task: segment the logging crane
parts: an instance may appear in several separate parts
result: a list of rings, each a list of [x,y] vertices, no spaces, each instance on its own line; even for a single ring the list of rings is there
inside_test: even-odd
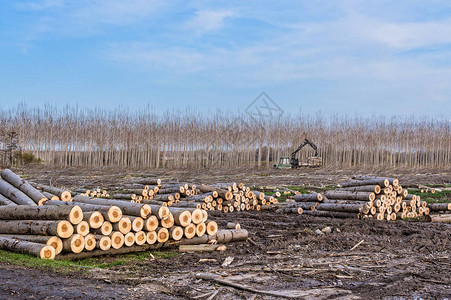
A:
[[[275,164],[273,168],[280,169],[286,169],[290,168],[295,169],[301,167],[318,167],[322,166],[322,158],[318,156],[318,149],[316,145],[312,142],[305,138],[303,142],[296,150],[291,153],[291,159],[288,157],[281,157],[279,164]],[[300,163],[298,158],[296,158],[296,154],[307,145],[311,146],[315,152],[313,157],[308,157],[306,163]]]

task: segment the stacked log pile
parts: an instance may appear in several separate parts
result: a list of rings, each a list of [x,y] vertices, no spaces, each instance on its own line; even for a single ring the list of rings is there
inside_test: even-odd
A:
[[[194,244],[213,239],[227,242],[247,238],[247,231],[220,231],[219,238],[217,222],[208,220],[208,211],[194,207],[171,207],[160,205],[133,202],[129,201],[89,197],[82,195],[72,196],[70,192],[44,185],[28,183],[9,170],[2,170],[0,184],[0,249],[34,255],[46,259],[63,258],[77,258],[108,254],[122,253],[144,249],[156,248],[179,244]]]
[[[278,204],[277,198],[281,194],[267,195],[259,191],[253,191],[242,183],[219,183],[211,185],[183,183],[173,183],[175,182],[162,183],[160,179],[147,179],[133,184],[123,185],[116,191],[112,193],[112,198],[130,202],[184,208],[194,208],[206,210],[217,210],[226,213],[237,211],[252,210],[260,210],[272,204]]]
[[[343,218],[375,218],[379,220],[391,220],[413,218],[425,215],[429,215],[430,211],[441,209],[451,209],[451,204],[439,204],[429,205],[418,196],[410,194],[399,184],[399,180],[394,178],[370,177],[366,176],[354,176],[353,178],[342,184],[340,188],[322,193],[302,194],[298,194],[294,196],[295,203],[287,206],[284,211],[300,209],[305,214],[330,217]]]

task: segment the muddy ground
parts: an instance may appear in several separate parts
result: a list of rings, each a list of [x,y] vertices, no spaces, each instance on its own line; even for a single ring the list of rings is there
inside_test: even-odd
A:
[[[370,220],[338,219],[283,214],[272,211],[257,212],[237,212],[212,216],[222,228],[229,221],[235,221],[249,231],[250,240],[241,243],[227,244],[227,251],[212,253],[190,253],[178,254],[170,258],[153,258],[150,254],[148,259],[105,269],[91,269],[65,274],[4,264],[0,264],[0,298],[29,299],[66,299],[70,298],[125,299],[141,298],[146,299],[277,299],[281,297],[246,291],[195,278],[197,273],[213,273],[256,290],[308,299],[408,299],[416,298],[439,299],[451,297],[451,225],[435,223],[408,222],[402,221],[390,222]],[[337,184],[356,172],[323,174],[318,169],[306,172],[290,171],[191,172],[181,171],[155,174],[164,178],[174,177],[182,181],[222,182],[239,181],[254,185],[324,185]],[[119,170],[113,172],[78,170],[35,171],[27,173],[28,178],[71,187],[93,184],[99,186],[113,185],[117,182],[134,181],[136,173]],[[401,184],[445,184],[451,181],[450,174],[437,172],[424,173],[393,171],[388,175],[401,177]],[[315,229],[322,229],[329,226],[332,232],[324,234],[316,234]],[[221,266],[227,257],[234,257],[230,266]],[[112,262],[119,257],[102,257],[99,261]]]

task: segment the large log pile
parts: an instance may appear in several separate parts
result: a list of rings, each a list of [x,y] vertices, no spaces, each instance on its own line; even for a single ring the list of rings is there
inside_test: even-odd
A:
[[[0,249],[29,254],[48,259],[64,257],[73,258],[107,254],[123,253],[143,248],[149,249],[178,244],[192,244],[208,242],[218,234],[218,228],[216,222],[209,220],[207,210],[195,207],[170,207],[160,202],[156,204],[137,203],[132,201],[90,197],[81,195],[72,196],[70,192],[53,187],[25,182],[9,170],[1,171],[3,182],[0,186]],[[217,238],[228,242],[247,238],[247,231],[241,231],[234,234],[226,230]]]
[[[424,215],[428,215],[432,211],[440,211],[451,210],[451,204],[447,203],[443,204],[429,204],[421,200],[419,196],[411,194],[399,184],[399,180],[395,178],[372,177],[366,176],[353,176],[353,178],[342,184],[340,188],[333,190],[328,190],[322,194],[318,193],[308,194],[300,194],[293,196],[296,203],[285,206],[284,211],[299,209],[305,214],[341,218],[375,218],[379,220],[390,220],[416,218]]]
[[[257,191],[253,191],[242,183],[219,183],[211,185],[170,182],[164,183],[159,179],[145,179],[137,183],[127,184],[120,187],[111,193],[111,198],[134,203],[141,203],[176,207],[193,208],[208,210],[218,210],[225,213],[237,211],[252,210],[260,210],[272,204],[277,204],[278,202],[276,195],[266,195],[262,192]],[[96,192],[88,189],[79,189],[80,194],[84,196],[99,197]],[[105,195],[109,195],[105,189],[104,191]]]

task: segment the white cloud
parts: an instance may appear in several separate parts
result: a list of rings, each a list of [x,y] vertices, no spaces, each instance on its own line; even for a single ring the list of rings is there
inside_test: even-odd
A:
[[[120,0],[97,0],[95,1],[88,1],[81,7],[74,11],[73,16],[80,22],[88,22],[89,24],[96,23],[102,23],[119,25],[130,24],[138,22],[145,18],[149,17],[162,6],[162,2],[157,0],[130,0],[126,1]]]
[[[197,11],[195,16],[187,22],[185,23],[184,28],[187,30],[195,32],[198,35],[203,34],[210,31],[214,31],[220,29],[224,26],[224,21],[226,18],[234,16],[235,14],[233,11],[229,10],[214,11],[210,10],[201,10]]]

